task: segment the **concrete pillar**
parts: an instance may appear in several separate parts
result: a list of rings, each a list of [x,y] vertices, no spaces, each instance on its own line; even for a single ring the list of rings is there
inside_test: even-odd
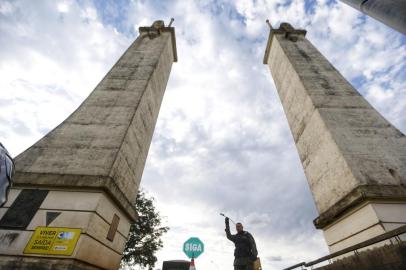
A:
[[[284,22],[279,29],[271,29],[264,59],[264,63],[269,66],[293,136],[319,215],[314,221],[315,226],[323,231],[331,252],[337,251],[393,229],[406,223],[406,137],[378,113],[305,37],[306,31],[296,29]]]
[[[15,184],[10,194],[8,203],[0,211],[0,269],[118,269],[130,226],[138,218],[134,204],[155,125],[159,110],[173,62],[177,60],[174,28],[164,26],[162,21],[157,21],[150,27],[141,27],[139,36],[76,111],[57,127],[15,159],[16,171],[14,180]]]
[[[406,0],[340,0],[343,2],[357,9],[363,13],[372,17],[391,27],[404,34],[406,34]]]

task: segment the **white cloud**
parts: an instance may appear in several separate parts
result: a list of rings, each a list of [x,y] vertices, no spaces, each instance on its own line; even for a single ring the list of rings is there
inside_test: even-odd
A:
[[[66,13],[69,12],[69,3],[65,2],[61,2],[57,4],[57,10],[62,13]]]
[[[2,38],[0,45],[0,54],[1,58],[0,67],[2,96],[1,100],[3,108],[7,107],[0,116],[0,122],[9,123],[1,132],[1,138],[9,138],[7,145],[11,153],[15,155],[24,150],[67,117],[91,91],[117,58],[125,49],[129,45],[130,39],[118,34],[113,28],[105,27],[97,20],[96,11],[92,6],[81,7],[76,2],[63,2],[56,4],[52,1],[39,3],[15,1],[3,2],[1,6],[8,6],[7,10],[13,10],[0,18],[1,22],[0,27]],[[26,130],[17,132],[9,127],[18,122],[25,123],[19,126],[27,126]],[[58,14],[62,8],[64,12],[62,17]]]

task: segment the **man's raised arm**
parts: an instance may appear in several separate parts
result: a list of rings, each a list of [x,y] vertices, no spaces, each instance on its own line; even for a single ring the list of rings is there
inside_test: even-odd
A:
[[[230,229],[229,223],[229,219],[227,216],[225,219],[225,224],[226,228],[225,229],[226,235],[229,240],[234,242],[235,240],[235,236],[231,234]]]

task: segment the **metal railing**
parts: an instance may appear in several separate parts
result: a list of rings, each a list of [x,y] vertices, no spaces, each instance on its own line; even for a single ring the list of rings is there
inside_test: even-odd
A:
[[[352,246],[326,256],[320,258],[316,260],[308,262],[309,263],[303,262],[299,263],[282,270],[291,270],[300,267],[303,269],[303,267],[312,267],[315,265],[325,261],[330,260],[336,257],[343,255],[347,253],[353,252],[356,254],[358,250],[380,242],[393,238],[400,244],[402,241],[399,236],[406,233],[406,224],[396,229],[370,239]]]

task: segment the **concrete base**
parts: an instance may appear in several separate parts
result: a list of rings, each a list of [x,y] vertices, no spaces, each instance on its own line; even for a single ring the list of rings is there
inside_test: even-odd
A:
[[[0,266],[5,265],[13,265],[13,269],[27,269],[26,262],[30,264],[39,264],[34,268],[29,267],[29,269],[93,269],[91,268],[85,268],[91,266],[98,269],[118,269],[130,228],[130,220],[115,204],[105,193],[94,191],[80,191],[50,190],[37,212],[25,230],[17,230],[0,228]],[[24,250],[33,233],[38,226],[59,227],[63,227],[81,229],[81,235],[71,256],[53,255],[38,255],[24,254]],[[19,189],[12,189],[10,193],[9,200],[5,207],[0,208],[0,219],[4,216],[18,195],[22,191]],[[47,212],[60,213],[57,217],[48,224],[46,224],[46,218]],[[75,261],[75,265],[82,261],[86,267],[66,268],[69,261]],[[43,264],[47,265],[47,261],[58,261],[55,265],[62,265],[61,266],[50,268],[41,268]],[[110,229],[114,219],[118,220],[117,230]],[[16,268],[17,264],[22,266],[20,268]]]
[[[324,236],[330,251],[332,253],[354,245],[397,228],[406,224],[406,202],[389,202],[376,201],[372,202],[366,202],[355,209],[354,209],[333,223],[323,229]],[[373,247],[381,245],[391,243],[388,241],[379,243]],[[406,238],[404,235],[400,237]],[[406,239],[401,240],[406,241]]]
[[[352,254],[340,260],[337,260],[325,266],[312,269],[319,270],[347,270],[351,269],[358,270],[402,270],[406,269],[406,246],[404,242],[400,244],[393,244],[382,246],[377,248],[371,249],[361,252],[357,254]]]
[[[41,258],[26,257],[14,256],[0,256],[0,269],[5,270],[25,269],[34,270],[81,270],[99,270],[100,268],[75,260],[71,259],[63,259]]]

